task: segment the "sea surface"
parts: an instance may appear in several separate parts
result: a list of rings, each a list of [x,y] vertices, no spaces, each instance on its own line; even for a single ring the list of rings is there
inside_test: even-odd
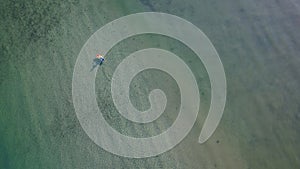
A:
[[[242,0],[238,1],[230,0],[166,0],[162,1],[150,0],[66,0],[1,0],[0,5],[0,169],[79,168],[163,168],[236,169],[300,169],[300,65],[300,0]],[[147,48],[159,48],[171,51],[181,57],[193,72],[196,78],[201,96],[200,110],[195,125],[185,139],[172,149],[162,154],[148,158],[135,159],[118,156],[106,151],[94,143],[83,130],[77,118],[72,99],[72,83],[73,71],[77,57],[81,49],[90,36],[104,25],[120,17],[140,12],[162,12],[176,15],[189,21],[201,29],[209,38],[218,52],[226,73],[227,85],[227,100],[223,117],[217,129],[210,139],[203,144],[198,144],[198,138],[209,108],[211,96],[209,78],[205,68],[202,63],[190,49],[179,41],[162,35],[148,34],[134,36],[122,41],[112,48],[106,56],[106,61],[98,70],[95,90],[99,107],[108,123],[120,133],[135,137],[150,137],[166,130],[176,118],[180,104],[180,91],[174,79],[166,73],[158,70],[147,70],[140,73],[134,78],[130,86],[130,98],[134,106],[141,111],[149,108],[148,94],[152,89],[159,88],[165,92],[168,99],[168,104],[162,116],[154,122],[144,125],[131,122],[118,114],[111,97],[110,86],[112,75],[118,64],[132,52]]]

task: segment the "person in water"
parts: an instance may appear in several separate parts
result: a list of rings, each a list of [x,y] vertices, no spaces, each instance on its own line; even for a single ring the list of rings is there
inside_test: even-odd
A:
[[[99,54],[97,54],[95,59],[93,59],[93,65],[91,71],[96,67],[99,65],[99,66],[103,64],[104,60],[105,60],[103,56]]]
[[[98,65],[102,65],[104,61],[105,60],[103,56],[99,54],[97,54],[96,57],[96,62]]]

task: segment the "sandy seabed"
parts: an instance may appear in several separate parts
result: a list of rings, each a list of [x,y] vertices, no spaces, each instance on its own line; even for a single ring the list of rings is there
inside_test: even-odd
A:
[[[300,28],[300,3],[295,1],[258,1],[198,1],[194,0],[182,1],[178,0],[154,1],[150,0],[130,1],[113,0],[107,1],[81,1],[77,0],[63,1],[7,1],[1,3],[0,10],[0,157],[0,168],[137,168],[192,168],[267,169],[300,168],[300,153],[298,144],[300,140],[300,96],[297,90],[300,86],[299,76]],[[199,135],[210,105],[210,87],[208,75],[202,63],[190,49],[180,42],[164,36],[149,34],[131,37],[117,44],[107,55],[106,63],[98,69],[96,80],[96,90],[98,105],[108,123],[121,133],[136,137],[149,137],[165,131],[177,117],[180,100],[180,91],[173,78],[163,72],[156,70],[148,70],[140,73],[132,82],[130,88],[130,97],[134,106],[141,110],[149,108],[148,94],[152,89],[159,88],[163,90],[168,98],[167,108],[161,117],[152,123],[143,125],[130,122],[119,114],[114,106],[110,92],[111,77],[117,65],[132,52],[151,47],[166,49],[178,55],[189,65],[197,80],[201,97],[200,111],[194,127],[185,139],[172,150],[154,157],[142,159],[133,159],[116,156],[104,150],[93,142],[82,129],[76,115],[72,102],[72,76],[75,63],[80,50],[89,37],[102,26],[111,21],[125,15],[147,11],[165,12],[184,18],[199,27],[210,39],[217,50],[224,66],[227,80],[227,102],[222,120],[213,136],[204,144],[197,144]]]

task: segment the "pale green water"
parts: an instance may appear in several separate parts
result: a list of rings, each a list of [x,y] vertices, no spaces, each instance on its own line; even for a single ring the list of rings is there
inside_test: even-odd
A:
[[[161,2],[148,0],[138,1],[78,1],[39,1],[9,1],[1,2],[0,9],[0,159],[0,168],[148,168],[234,168],[291,169],[300,167],[300,153],[299,149],[300,135],[300,96],[298,90],[300,86],[299,76],[300,28],[300,4],[294,0],[286,1],[222,1],[181,1],[169,0]],[[166,114],[155,123],[142,126],[130,123],[115,113],[108,88],[113,71],[122,58],[134,51],[148,47],[158,47],[170,50],[179,55],[187,55],[186,61],[197,76],[201,94],[201,112],[194,127],[187,137],[175,148],[161,155],[145,159],[130,159],[117,156],[105,151],[92,142],[81,128],[73,107],[71,91],[73,70],[78,53],[85,42],[95,31],[105,24],[124,15],[151,10],[173,14],[188,20],[200,28],[210,39],[218,51],[226,72],[228,89],[227,102],[223,118],[214,135],[203,145],[198,144],[197,140],[208,109],[210,97],[208,76],[201,63],[187,47],[169,38],[151,35],[144,35],[130,38],[119,44],[107,56],[115,58],[110,62],[105,63],[96,79],[98,102],[105,105],[105,116],[109,123],[122,133],[142,137],[156,134],[170,126],[176,115],[176,106],[180,100],[178,90],[170,77],[164,74],[153,79],[148,78],[160,72],[145,72],[133,81],[131,97],[136,108],[149,106],[146,97],[151,88],[161,87],[169,96],[173,105],[167,107]]]

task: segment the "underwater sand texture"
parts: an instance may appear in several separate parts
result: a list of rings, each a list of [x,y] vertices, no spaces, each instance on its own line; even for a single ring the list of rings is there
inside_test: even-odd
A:
[[[300,34],[300,3],[294,0],[288,1],[278,0],[232,1],[168,0],[164,1],[144,0],[133,0],[125,1],[117,0],[103,1],[95,0],[89,1],[71,0],[67,1],[7,0],[0,4],[0,156],[0,168],[124,168],[220,168],[241,169],[260,168],[265,169],[300,168],[300,156],[299,145],[300,139],[300,96],[298,90],[300,86],[299,70]],[[222,120],[212,137],[205,144],[198,144],[198,138],[210,105],[210,86],[208,76],[203,65],[189,48],[173,39],[157,35],[143,35],[129,38],[119,43],[108,53],[106,62],[98,71],[96,79],[96,91],[98,104],[106,120],[119,132],[136,137],[146,137],[158,134],[170,126],[176,117],[180,95],[177,86],[169,75],[153,70],[142,72],[132,81],[130,95],[133,105],[142,110],[149,108],[148,93],[154,88],[161,88],[167,95],[169,104],[161,118],[144,126],[130,122],[118,114],[113,104],[110,93],[110,81],[115,68],[121,60],[133,52],[144,48],[155,47],[169,50],[178,55],[188,64],[196,77],[201,95],[201,104],[197,120],[192,130],[182,142],[170,151],[154,157],[142,159],[133,159],[116,156],[104,150],[91,141],[79,124],[72,102],[72,76],[75,63],[81,48],[90,36],[102,26],[111,21],[125,15],[146,11],[153,11],[169,13],[184,18],[199,27],[211,40],[218,52],[223,63],[227,80],[227,102]]]

